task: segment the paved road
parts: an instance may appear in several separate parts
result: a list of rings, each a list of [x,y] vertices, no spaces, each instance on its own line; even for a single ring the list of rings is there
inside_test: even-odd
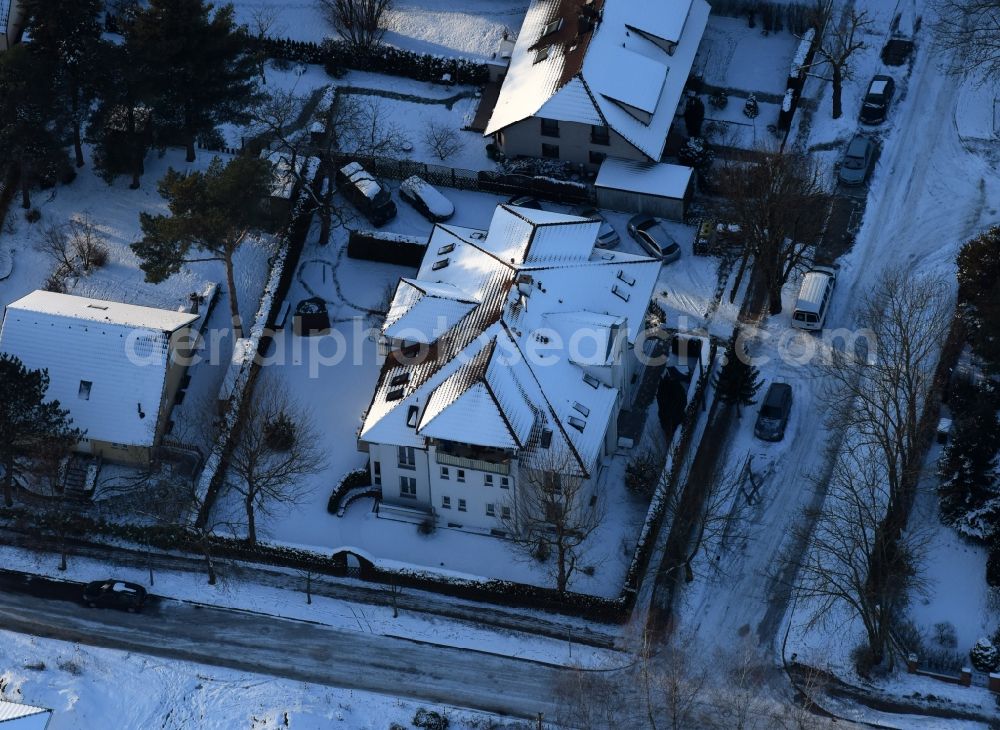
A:
[[[82,585],[1,572],[0,577],[0,612],[5,630],[88,645],[130,651],[327,685],[375,692],[532,719],[540,712],[552,718],[556,711],[556,685],[567,670],[539,663],[465,650],[447,648],[376,635],[342,631],[314,623],[273,618],[152,597],[143,614],[85,608],[79,600]]]

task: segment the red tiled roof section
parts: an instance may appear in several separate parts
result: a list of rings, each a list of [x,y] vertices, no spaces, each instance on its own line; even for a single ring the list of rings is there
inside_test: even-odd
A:
[[[561,26],[555,31],[541,37],[529,49],[535,51],[550,45],[562,46],[564,50],[564,60],[563,71],[556,88],[561,88],[580,72],[591,40],[602,16],[605,0],[560,0],[555,13],[547,22],[551,23],[562,18]]]

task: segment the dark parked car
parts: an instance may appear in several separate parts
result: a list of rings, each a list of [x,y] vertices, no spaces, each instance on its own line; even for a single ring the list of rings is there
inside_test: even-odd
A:
[[[592,221],[600,223],[596,244],[599,248],[615,248],[620,242],[620,238],[617,232],[611,224],[606,219],[601,212],[590,206],[583,206],[574,210],[573,214]]]
[[[840,183],[846,186],[860,186],[866,182],[875,160],[876,147],[874,142],[869,138],[862,135],[856,135],[849,144],[842,159],[838,176]]]
[[[777,442],[783,439],[789,418],[792,401],[792,388],[786,383],[772,383],[769,387],[764,398],[755,424],[754,431],[755,436],[763,440]]]
[[[862,105],[859,118],[862,123],[872,125],[882,123],[885,119],[894,94],[894,81],[891,77],[884,75],[875,75],[870,83]]]
[[[513,196],[507,201],[509,205],[526,208],[541,210],[543,209],[541,203],[536,199],[531,196]]]
[[[336,172],[336,186],[350,202],[375,226],[381,226],[396,216],[397,211],[388,189],[380,183],[357,162],[351,162]]]
[[[677,261],[681,255],[681,249],[679,245],[667,231],[663,225],[663,221],[658,218],[639,214],[628,220],[627,229],[629,233],[646,251],[649,255],[660,260],[664,263],[671,263]]]
[[[122,609],[132,612],[140,611],[145,603],[147,597],[147,593],[143,586],[128,582],[109,579],[89,583],[84,587],[83,600],[89,607],[106,607]]]
[[[426,218],[432,222],[442,222],[451,218],[455,211],[453,203],[435,188],[418,176],[414,175],[403,181],[400,186],[400,196],[414,207]]]

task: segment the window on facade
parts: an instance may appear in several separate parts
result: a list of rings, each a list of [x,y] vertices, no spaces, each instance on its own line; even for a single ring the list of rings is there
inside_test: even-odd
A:
[[[486,516],[495,516],[495,505],[492,503],[486,503]]]
[[[381,466],[380,462],[376,461],[373,464],[373,482],[374,486],[381,486],[382,483]]]
[[[541,144],[541,153],[543,158],[558,159],[560,156],[559,145],[545,144]]]
[[[442,466],[440,469],[440,475],[441,479],[446,480],[450,479],[450,472],[448,467]]]
[[[559,474],[550,471],[543,474],[543,486],[545,490],[551,492],[560,490],[561,486],[561,479]]]
[[[557,120],[542,118],[540,120],[541,134],[542,136],[551,137],[559,137],[559,123]]]
[[[402,497],[414,499],[416,498],[416,479],[413,477],[400,476],[400,496]]]
[[[509,506],[501,506],[501,515],[503,519],[509,519],[511,516],[511,510]]]
[[[85,381],[81,380],[80,383],[78,393],[79,398],[85,400],[89,400],[91,392],[92,386],[92,381]]]
[[[442,496],[442,508],[451,509],[451,500],[450,496]]]
[[[510,481],[509,477],[501,477],[500,484],[501,489],[510,489]]]
[[[593,151],[589,151],[589,160],[590,164],[599,165],[603,163],[607,156],[606,153],[595,151],[591,150]]]
[[[414,469],[415,467],[415,451],[414,447],[398,446],[398,463],[401,468]]]
[[[458,510],[463,512],[467,510],[466,504],[466,500],[464,499],[459,499],[458,502]]]
[[[484,474],[484,485],[490,487],[494,486],[494,478],[492,474]]]
[[[460,482],[465,482],[465,470],[463,469],[458,469],[457,472],[457,481]]]
[[[593,144],[604,145],[609,145],[610,143],[609,127],[602,125],[591,125],[591,141]]]
[[[556,524],[561,520],[563,513],[563,508],[561,504],[549,502],[545,506],[545,517],[546,521],[552,524]]]

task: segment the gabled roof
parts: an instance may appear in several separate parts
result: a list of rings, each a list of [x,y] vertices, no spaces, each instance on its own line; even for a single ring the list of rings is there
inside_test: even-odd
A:
[[[87,438],[126,445],[153,446],[165,384],[171,334],[197,320],[197,315],[46,292],[35,292],[7,306],[0,331],[0,352],[16,356],[30,369],[47,369],[50,380],[48,396],[69,410],[75,427],[87,430]]]
[[[383,326],[383,332],[388,338],[428,343],[434,339],[433,332],[443,332],[450,329],[476,306],[475,299],[465,294],[453,285],[445,283],[422,282],[418,280],[404,278],[400,282]]]
[[[650,158],[659,160],[711,10],[706,0],[597,0],[589,4],[573,0],[534,0],[530,5],[515,46],[508,71],[485,133],[489,135],[532,116],[609,127]],[[546,25],[561,17],[576,30],[568,38],[543,36]],[[580,12],[596,13],[596,26],[584,32],[576,25]],[[536,53],[540,47],[548,48],[543,59]],[[582,11],[584,4],[593,10]]]
[[[593,376],[587,368],[608,366],[614,360],[624,339],[635,341],[660,268],[659,262],[645,257],[600,250],[595,247],[598,223],[572,216],[499,206],[487,231],[436,225],[417,278],[400,280],[383,333],[388,337],[413,309],[426,303],[429,311],[420,318],[434,318],[435,306],[455,324],[443,331],[402,339],[409,346],[424,345],[426,356],[409,359],[405,349],[388,356],[360,433],[361,441],[420,447],[430,438],[517,451],[524,464],[556,457],[576,464],[577,471],[589,475],[599,458],[608,423],[620,393]],[[578,332],[592,329],[580,357],[560,357],[552,363],[533,360],[534,350],[556,332],[569,342]],[[456,301],[475,303],[457,320],[451,309]]]
[[[47,728],[52,717],[52,711],[41,707],[34,707],[16,702],[9,702],[0,699],[0,726],[5,730],[42,730]]]

